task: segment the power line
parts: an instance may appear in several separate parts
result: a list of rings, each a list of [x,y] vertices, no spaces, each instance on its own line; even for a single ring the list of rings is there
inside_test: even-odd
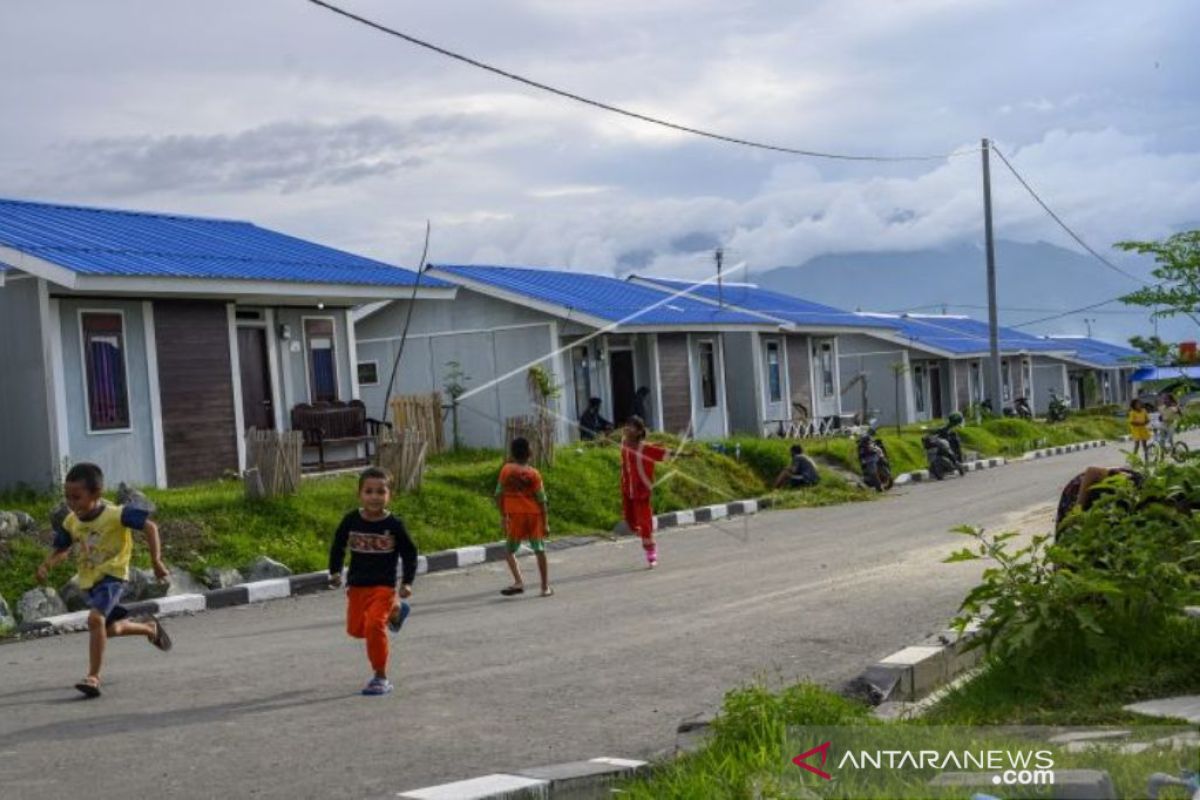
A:
[[[1095,309],[1105,305],[1120,301],[1124,295],[1122,295],[1108,300],[1063,312],[1050,316],[1009,326],[1013,328],[1021,328],[1049,321]]]
[[[1147,286],[1151,284],[1143,279],[1117,266],[1104,257],[1089,245],[1077,234],[1049,207],[996,146],[992,143],[992,149],[1018,181],[1042,208],[1069,236],[1089,253],[1103,264],[1112,270],[1130,279]]]
[[[521,84],[612,113],[693,135],[752,148],[809,157],[849,161],[891,162],[938,161],[948,158],[976,153],[979,148],[970,148],[937,155],[878,155],[833,153],[771,144],[708,131],[640,113],[582,96],[500,68],[447,49],[341,8],[323,0],[307,0],[312,3],[344,17],[417,46]]]

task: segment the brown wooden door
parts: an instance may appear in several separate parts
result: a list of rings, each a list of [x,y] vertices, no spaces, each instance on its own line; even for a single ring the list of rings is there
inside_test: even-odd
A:
[[[239,327],[237,332],[244,426],[248,429],[252,427],[262,430],[275,429],[275,423],[267,349],[266,329],[256,327]]]
[[[168,483],[173,486],[221,477],[225,471],[238,469],[236,428],[233,398],[228,319],[225,303],[213,301],[160,301],[154,301],[154,308],[164,443]]]

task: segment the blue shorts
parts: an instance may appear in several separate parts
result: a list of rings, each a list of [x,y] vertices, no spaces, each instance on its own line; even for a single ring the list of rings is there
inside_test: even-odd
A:
[[[88,605],[90,609],[104,615],[107,625],[123,619],[129,615],[128,610],[120,605],[121,596],[125,586],[125,582],[115,577],[107,576],[88,590]]]

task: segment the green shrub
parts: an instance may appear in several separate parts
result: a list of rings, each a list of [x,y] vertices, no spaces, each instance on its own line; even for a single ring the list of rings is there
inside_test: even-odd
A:
[[[978,615],[987,613],[976,643],[1011,661],[1027,661],[1052,652],[1057,657],[1069,654],[1082,662],[1102,652],[1120,648],[1162,630],[1186,605],[1200,599],[1200,558],[1192,509],[1200,506],[1200,468],[1169,465],[1149,477],[1140,489],[1127,480],[1112,483],[1113,491],[1097,499],[1087,512],[1074,512],[1060,529],[1056,542],[1048,535],[1035,536],[1029,545],[1010,551],[1014,532],[990,536],[978,528],[964,527],[957,530],[976,541],[947,558],[948,562],[989,558],[995,564],[984,572],[983,581],[965,597],[957,623],[961,628]]]

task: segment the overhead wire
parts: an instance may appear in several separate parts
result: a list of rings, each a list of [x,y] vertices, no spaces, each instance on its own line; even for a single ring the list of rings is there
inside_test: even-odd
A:
[[[343,17],[414,45],[515,82],[608,112],[680,132],[750,148],[815,158],[863,162],[906,162],[941,161],[948,158],[977,153],[980,148],[972,147],[941,154],[908,155],[855,154],[828,152],[774,144],[718,133],[638,112],[587,97],[495,66],[437,45],[347,10],[324,0],[307,0],[311,3]]]
[[[1017,180],[1038,204],[1071,238],[1105,266],[1127,278],[1144,285],[1151,285],[1148,281],[1127,271],[1116,265],[1099,253],[1086,242],[1052,210],[1027,181],[1015,168],[999,148],[992,142],[991,149],[1000,158],[1002,162]]]

